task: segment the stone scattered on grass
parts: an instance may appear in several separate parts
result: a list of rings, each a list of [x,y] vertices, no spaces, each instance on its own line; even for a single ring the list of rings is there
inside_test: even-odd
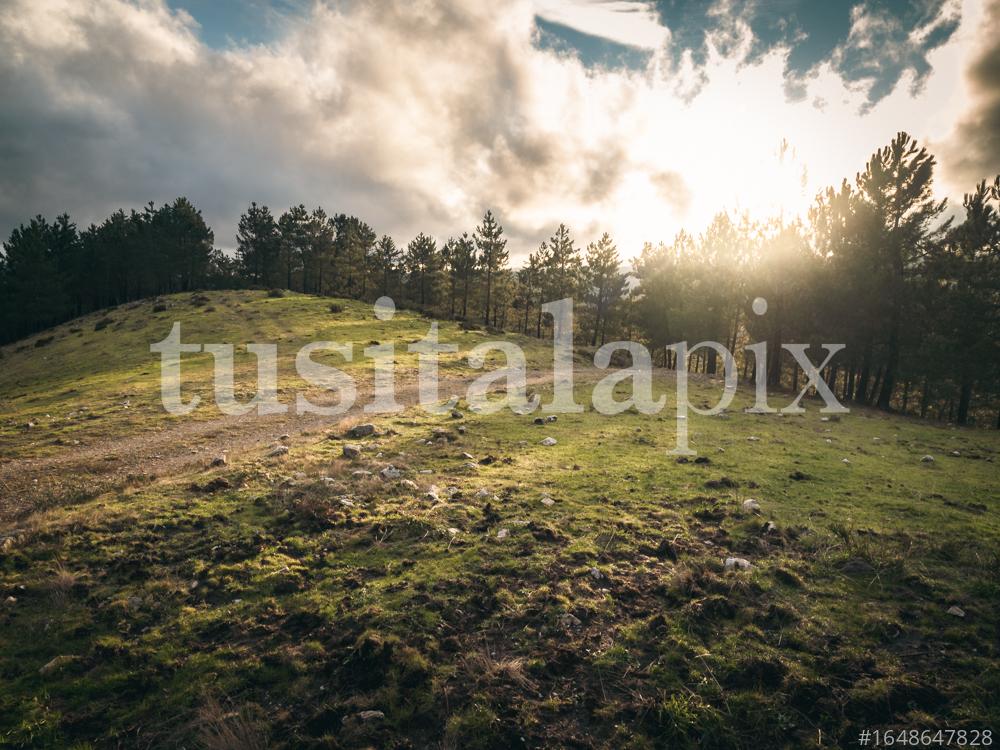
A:
[[[757,442],[761,439],[759,437],[751,435],[746,438],[747,441],[752,442]]]
[[[415,491],[419,489],[417,484],[415,481],[408,479],[400,479],[400,485],[410,490]]]
[[[761,508],[759,502],[755,499],[749,498],[744,500],[742,504],[742,508],[745,513],[755,513],[759,512]]]
[[[595,567],[591,567],[589,570],[590,577],[597,581],[603,580],[605,577],[603,573],[599,569]]]
[[[462,412],[456,409],[453,409],[450,413],[451,418],[455,419],[459,419],[463,418],[463,416]]]
[[[360,458],[362,450],[360,445],[354,444],[344,444],[342,448],[342,454],[344,458],[351,459]]]
[[[11,606],[17,603],[17,598],[11,595],[12,596],[8,596],[5,600],[5,604],[9,606]]]
[[[227,458],[224,454],[214,458],[211,462],[211,467],[221,467],[227,465]]]
[[[506,539],[509,534],[509,530],[505,528],[502,528],[497,531],[496,538],[499,540]]]
[[[540,445],[547,446],[553,446],[557,444],[557,439],[550,437],[546,437],[540,441]]]
[[[384,712],[377,710],[366,710],[360,712],[356,715],[359,720],[364,723],[367,723],[384,720],[385,716]]]
[[[960,618],[964,618],[966,615],[965,611],[956,605],[954,605],[947,610],[947,614]]]
[[[882,442],[882,439],[881,438],[876,436],[872,438],[872,442],[874,443],[878,443]]]
[[[842,459],[842,463],[846,465],[850,465],[852,462],[846,457]]]
[[[478,469],[478,464],[473,461],[468,461],[463,464],[464,468],[473,470]]]
[[[402,475],[401,471],[392,465],[384,467],[380,472],[380,476],[386,480],[398,480]]]
[[[355,479],[364,479],[369,478],[373,476],[373,472],[366,470],[356,470],[352,472],[352,477]]]
[[[46,676],[58,672],[66,666],[77,661],[79,657],[68,655],[58,655],[39,669],[39,675]]]
[[[749,570],[752,566],[750,562],[744,558],[734,557],[727,557],[724,562],[724,568],[726,571],[743,570]]]
[[[374,434],[376,430],[375,425],[370,423],[363,423],[353,427],[348,431],[348,435],[353,438],[360,438],[370,436]]]
[[[281,445],[275,447],[268,453],[268,457],[276,457],[286,455],[289,453],[289,447]]]
[[[960,451],[956,450],[954,450],[951,452],[951,456],[956,457],[960,457],[961,455]]]
[[[463,452],[460,456],[462,459],[470,461],[474,459],[473,455],[467,452]]]
[[[549,508],[555,504],[555,500],[552,498],[547,496],[541,497],[541,503]]]
[[[925,455],[920,459],[921,463],[934,463],[935,461],[934,457],[931,455]]]
[[[559,625],[565,629],[573,629],[578,628],[583,624],[577,617],[570,613],[564,613],[559,618]]]

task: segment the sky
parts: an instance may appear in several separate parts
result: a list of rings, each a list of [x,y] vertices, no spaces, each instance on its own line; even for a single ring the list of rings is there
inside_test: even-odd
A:
[[[237,219],[252,199],[279,212],[296,203],[357,215],[403,244],[422,231],[440,239],[472,229],[488,207],[502,222],[516,263],[565,221],[581,245],[610,231],[624,257],[636,255],[645,241],[668,241],[682,228],[698,233],[718,211],[790,221],[805,212],[818,191],[862,170],[870,153],[904,129],[938,156],[936,192],[956,204],[979,181],[1000,174],[1000,0],[828,0],[714,0],[508,0],[502,3],[458,0],[4,0],[0,13],[0,235],[38,213],[51,217],[66,211],[82,227],[114,211],[185,195],[203,210],[221,248],[233,249]]]

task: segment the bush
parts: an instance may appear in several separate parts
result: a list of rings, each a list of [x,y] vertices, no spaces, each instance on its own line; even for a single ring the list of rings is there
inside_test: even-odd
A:
[[[96,331],[100,331],[105,329],[114,322],[111,318],[105,317],[100,320],[95,324],[94,329]]]
[[[275,288],[268,291],[267,296],[270,298],[282,298],[285,294],[283,289]]]
[[[329,311],[334,314],[338,314],[343,313],[344,309],[343,305],[336,303],[331,303],[329,307]]]
[[[40,338],[36,340],[34,345],[36,348],[45,346],[49,344],[54,340],[55,336],[51,334],[51,336]]]
[[[152,311],[154,313],[158,313],[167,311],[168,307],[165,303],[158,303],[153,306]]]

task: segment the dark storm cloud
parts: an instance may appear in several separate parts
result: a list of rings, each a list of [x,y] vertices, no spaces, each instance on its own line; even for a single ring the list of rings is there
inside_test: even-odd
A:
[[[970,190],[974,184],[984,179],[992,180],[1000,171],[1000,36],[997,32],[1000,27],[1000,0],[995,0],[987,7],[982,27],[981,44],[967,73],[973,96],[973,108],[959,121],[955,136],[946,146],[944,165],[955,177]]]

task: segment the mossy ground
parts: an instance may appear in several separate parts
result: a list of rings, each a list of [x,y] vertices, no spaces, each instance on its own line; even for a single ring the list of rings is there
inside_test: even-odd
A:
[[[539,427],[529,414],[433,416],[417,410],[375,420],[381,434],[363,440],[362,459],[342,459],[343,428],[293,438],[287,456],[268,458],[264,446],[219,467],[93,493],[16,521],[0,555],[0,608],[0,742],[15,747],[199,746],[212,747],[850,747],[860,727],[999,727],[1000,711],[997,455],[997,434],[919,423],[863,410],[826,422],[813,403],[805,416],[746,415],[742,397],[724,417],[690,416],[691,445],[708,463],[677,462],[672,402],[660,415],[577,413]],[[120,372],[135,372],[130,385],[80,369],[60,380],[45,368],[22,375],[7,371],[0,386],[17,420],[34,408],[63,409],[66,401],[45,401],[44,392],[81,377],[80,394],[146,388],[143,372],[154,372],[144,333],[145,356],[121,352]],[[411,483],[354,476],[393,464]],[[714,400],[720,386],[698,378],[691,401]],[[751,560],[750,571],[725,572],[728,555]],[[760,501],[759,515],[741,511],[750,496]],[[70,657],[44,674],[38,670],[58,656]],[[32,450],[15,431],[15,454]],[[230,485],[206,492],[209,481],[222,477]],[[232,337],[252,341],[234,319]],[[672,379],[664,374],[657,386],[671,395]],[[427,322],[416,318],[413,338],[424,334]]]

